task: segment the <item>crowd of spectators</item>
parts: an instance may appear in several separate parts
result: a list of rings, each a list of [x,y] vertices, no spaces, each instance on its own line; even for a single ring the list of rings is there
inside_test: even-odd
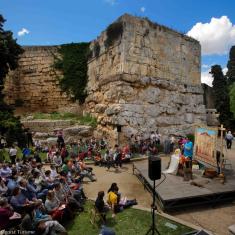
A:
[[[162,144],[161,135],[157,132],[151,132],[149,138],[144,139],[142,135],[132,135],[126,145],[122,147],[115,145],[112,149],[104,138],[98,140],[94,138],[83,140],[81,139],[76,142],[65,145],[62,133],[58,133],[57,143],[54,145],[42,145],[40,141],[36,140],[32,145],[27,147],[22,150],[22,158],[17,157],[19,149],[14,146],[8,148],[10,162],[1,161],[0,166],[0,230],[8,230],[14,228],[20,229],[26,231],[36,231],[36,234],[49,234],[53,231],[59,234],[67,234],[64,225],[68,219],[73,219],[76,213],[81,213],[83,210],[83,204],[86,198],[82,185],[84,179],[86,178],[90,181],[96,180],[93,170],[84,160],[92,160],[97,166],[106,167],[108,171],[111,167],[115,168],[122,167],[123,162],[128,162],[132,158],[134,154],[143,154],[154,155],[158,153],[160,144]],[[109,190],[108,195],[110,206],[114,215],[121,209],[118,188],[117,186],[114,190]],[[172,135],[169,139],[171,152],[176,141]],[[100,192],[98,197],[102,203],[104,193]],[[130,204],[136,203],[136,201],[125,202],[124,207]],[[40,158],[42,152],[47,156],[43,159]]]
[[[84,161],[79,155],[73,154],[67,156],[67,158],[63,158],[62,154],[64,146],[58,144],[55,148],[55,152],[50,164],[43,165],[42,159],[39,154],[42,150],[39,145],[35,146],[36,149],[33,155],[30,150],[23,149],[23,158],[18,158],[17,155],[18,148],[11,146],[8,150],[10,162],[0,162],[0,230],[10,231],[8,230],[19,231],[27,231],[33,234],[67,234],[64,224],[69,220],[73,219],[77,213],[81,213],[84,209],[84,203],[86,199],[82,185],[84,177],[88,177],[92,181],[96,180],[91,168],[86,165]]]

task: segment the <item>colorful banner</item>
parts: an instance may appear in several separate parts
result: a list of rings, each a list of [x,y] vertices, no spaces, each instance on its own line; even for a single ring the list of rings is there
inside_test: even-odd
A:
[[[197,127],[195,131],[195,155],[194,155],[196,160],[203,162],[212,166],[217,167],[216,154],[216,148],[218,132],[217,128],[203,127]]]

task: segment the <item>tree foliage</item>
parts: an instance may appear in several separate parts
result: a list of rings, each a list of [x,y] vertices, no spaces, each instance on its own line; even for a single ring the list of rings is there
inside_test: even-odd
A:
[[[62,90],[73,96],[75,100],[79,100],[80,104],[84,102],[87,95],[86,88],[88,78],[87,75],[87,63],[90,51],[89,47],[90,43],[74,43],[61,45],[59,49],[60,58],[57,57],[55,61],[55,68],[60,70],[63,72],[63,76],[59,78],[60,83]]]
[[[230,109],[233,114],[235,120],[235,84],[234,82],[232,86],[231,84],[230,90],[229,94],[230,92]]]
[[[17,141],[20,145],[24,145],[24,138],[23,132],[19,118],[14,117],[11,107],[7,105],[4,101],[3,89],[4,87],[4,81],[9,70],[13,70],[17,68],[18,64],[18,60],[21,53],[23,53],[23,49],[18,45],[16,41],[13,37],[12,31],[6,31],[3,27],[5,20],[1,14],[0,16],[0,134],[7,138],[8,143],[11,143]]]
[[[219,114],[219,119],[220,123],[224,124],[228,129],[232,126],[233,116],[231,112],[230,111],[230,101],[227,83],[227,81],[222,71],[222,69],[220,65],[215,65],[211,67],[211,73],[214,79],[212,85],[213,83],[213,89],[215,104],[215,106],[220,115]]]
[[[228,80],[228,84],[230,85],[235,82],[235,46],[232,46],[230,50],[229,56],[229,60],[227,64],[228,71],[227,72],[226,76]]]

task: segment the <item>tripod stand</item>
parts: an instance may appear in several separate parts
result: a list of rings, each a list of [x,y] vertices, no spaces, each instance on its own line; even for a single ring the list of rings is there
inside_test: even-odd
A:
[[[153,202],[151,207],[152,211],[151,210],[152,214],[152,224],[146,234],[146,235],[150,234],[151,230],[152,231],[152,235],[154,235],[156,231],[156,234],[160,235],[160,234],[155,225],[155,210],[157,209],[155,205],[156,192],[155,189],[155,179],[153,182],[153,188],[152,192],[153,198]]]

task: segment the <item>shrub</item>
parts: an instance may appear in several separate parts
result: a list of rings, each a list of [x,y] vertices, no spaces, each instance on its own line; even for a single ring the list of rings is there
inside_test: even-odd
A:
[[[86,114],[86,115],[79,117],[79,123],[83,125],[89,125],[93,127],[94,129],[97,125],[97,119],[89,114]]]
[[[194,134],[187,134],[186,137],[194,143],[195,139],[195,138]]]

